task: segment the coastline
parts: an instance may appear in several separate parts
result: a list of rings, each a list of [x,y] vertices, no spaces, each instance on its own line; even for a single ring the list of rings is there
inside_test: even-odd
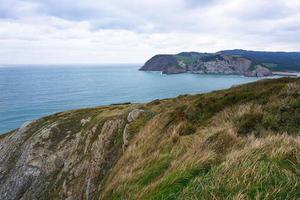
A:
[[[272,72],[274,74],[272,75],[278,76],[293,77],[299,77],[300,76],[300,72],[287,72],[276,71]]]
[[[140,68],[139,71],[150,72],[158,72],[163,75],[168,75],[183,74],[187,73],[192,74],[209,75],[223,75],[227,76],[234,75],[244,77],[256,77],[261,78],[276,77],[280,76],[281,77],[300,77],[300,72],[293,72],[285,71],[287,72],[279,71],[272,71],[272,75],[264,76],[250,76],[235,74],[217,73],[208,73],[193,71],[180,72],[172,73],[165,73],[162,71],[143,70],[141,70]]]

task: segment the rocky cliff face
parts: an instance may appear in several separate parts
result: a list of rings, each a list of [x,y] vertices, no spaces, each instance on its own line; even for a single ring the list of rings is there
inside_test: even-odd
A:
[[[187,72],[207,74],[220,74],[254,76],[262,77],[263,76],[268,76],[273,75],[271,71],[262,65],[256,65],[250,60],[245,58],[228,55],[218,54],[197,54],[193,52],[190,54],[186,52],[175,55],[163,55],[155,56],[145,63],[145,65],[139,70],[148,71],[161,71],[166,74],[171,74]]]
[[[104,108],[89,110],[82,110],[63,113],[58,114],[25,124],[21,128],[6,135],[0,140],[0,200],[19,199],[97,199],[100,193],[102,185],[108,173],[122,153],[128,145],[128,140],[131,135],[130,125],[136,120],[143,111],[134,109],[131,112],[122,106],[113,108]]]
[[[299,173],[300,165],[300,123],[300,79],[292,78],[284,78],[261,81],[221,91],[197,95],[183,95],[173,99],[158,100],[145,104],[118,105],[62,112],[25,124],[17,130],[0,136],[0,199],[5,200],[76,199],[171,199],[249,199],[257,197],[264,199],[299,199],[300,183]]]
[[[157,55],[153,57],[148,61],[145,64],[140,70],[145,71],[163,71],[168,70],[168,68],[176,67],[178,66],[178,62],[175,57],[174,57],[171,55]]]
[[[197,60],[197,61],[193,63],[190,67],[190,71],[192,71],[197,73],[201,73],[222,74],[236,74],[241,75],[246,74],[244,73],[248,71],[251,66],[251,61],[247,59],[237,57],[237,58],[230,56],[220,55],[216,55],[218,56],[213,56]]]
[[[249,51],[240,49],[237,49],[233,50],[226,50],[218,52],[227,55],[234,55],[243,57],[247,58],[251,60],[255,60],[256,63],[264,63],[269,66],[271,70],[278,71],[300,71],[300,52],[277,52],[257,51]]]
[[[261,65],[256,65],[253,70],[249,71],[247,71],[243,74],[246,76],[251,76],[249,77],[253,76],[252,77],[254,76],[259,77],[269,76],[272,76],[273,74],[270,70],[266,68]]]

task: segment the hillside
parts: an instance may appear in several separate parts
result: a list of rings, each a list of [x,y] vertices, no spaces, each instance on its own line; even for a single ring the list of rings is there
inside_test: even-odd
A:
[[[300,71],[300,52],[276,52],[256,51],[236,50],[227,50],[219,52],[228,55],[235,55],[244,57],[253,60],[253,62],[258,63],[265,63],[271,70],[280,71]]]
[[[62,112],[25,124],[20,128],[0,136],[0,200],[17,199],[113,199],[154,199],[185,199],[296,199],[300,197],[300,78],[280,78],[260,81],[206,94],[184,95],[172,99],[156,100],[146,104],[113,105]]]
[[[260,77],[273,75],[271,71],[300,71],[300,52],[262,52],[256,51],[234,50],[227,50],[214,53],[184,52],[173,55],[157,55],[148,60],[140,70],[145,71],[160,71],[165,74],[171,74],[189,72],[207,74],[226,74],[250,76],[255,76]]]

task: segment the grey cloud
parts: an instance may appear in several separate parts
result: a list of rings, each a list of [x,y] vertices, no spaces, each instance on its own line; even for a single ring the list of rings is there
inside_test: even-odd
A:
[[[112,55],[121,48],[134,58],[136,52],[143,54],[162,52],[179,51],[183,48],[204,51],[216,51],[227,48],[264,48],[269,49],[281,47],[285,50],[294,49],[300,47],[300,3],[293,7],[293,3],[282,0],[253,0],[249,1],[244,0],[132,0],[8,0],[0,0],[0,37],[2,45],[0,51],[6,48],[16,48],[20,53],[31,48],[34,42],[37,53],[41,46],[47,50],[53,45],[56,49],[61,48],[66,50],[75,49],[79,54],[85,48],[91,52],[100,52],[106,48],[105,54]],[[96,44],[88,41],[96,41],[101,40]],[[11,47],[13,40],[16,47]],[[4,41],[6,46],[2,46]]]
[[[31,17],[36,16],[36,12],[38,4],[37,4],[33,2],[28,2],[21,0],[10,0],[8,1],[4,0],[0,0],[0,19],[16,19],[24,17]]]
[[[153,1],[153,3],[143,3],[143,1],[125,0],[113,0],[109,1],[95,0],[87,0],[83,1],[73,0],[10,0],[8,3],[4,0],[0,0],[0,18],[21,18],[28,15],[41,16],[46,15],[74,21],[88,21],[91,25],[91,30],[108,29],[124,29],[139,32],[159,32],[182,31],[194,32],[212,30],[213,27],[218,30],[219,26],[218,18],[222,20],[228,18],[236,18],[242,23],[247,23],[248,21],[263,20],[276,20],[290,15],[290,11],[287,7],[283,0],[276,0],[271,3],[266,1],[253,1],[244,3],[233,10],[225,11],[221,15],[217,13],[213,15],[205,16],[205,12],[209,11],[213,11],[215,6],[220,6],[227,3],[239,1],[241,0],[179,0],[175,1],[171,0],[163,0],[164,4],[159,1]],[[191,7],[199,9],[204,8],[203,14],[201,10],[194,11]],[[171,2],[181,2],[177,7]],[[28,5],[27,11],[23,9]]]
[[[91,30],[106,29],[124,29],[139,32],[162,32],[178,30],[189,30],[198,28],[194,21],[186,19],[184,17],[190,8],[213,5],[216,1],[215,0],[209,1],[199,0],[201,1],[191,0],[179,0],[178,2],[182,1],[183,5],[187,5],[189,9],[181,6],[175,7],[171,1],[165,5],[160,5],[159,0],[154,3],[143,3],[143,1],[118,0],[114,0],[110,2],[104,1],[88,0],[84,1],[64,0],[23,0],[24,2],[31,3],[36,5],[36,10],[33,11],[41,15],[47,15],[74,21],[89,21],[91,24]]]
[[[292,14],[290,9],[285,2],[286,1],[279,0],[278,0],[270,2],[271,1],[255,1],[251,2],[251,1],[246,2],[240,7],[236,10],[230,13],[227,15],[231,15],[240,20],[248,21],[249,20],[270,20],[279,19],[287,16]]]
[[[18,3],[15,1],[14,0],[10,1],[0,0],[0,18],[7,19],[12,19],[17,18],[19,14],[16,8],[18,7]]]
[[[44,14],[71,20],[82,20],[105,14],[103,10],[99,10],[99,8],[92,5],[88,5],[83,1],[59,0],[26,0],[24,1],[34,3],[39,6],[37,7],[40,8],[36,11],[40,14]]]
[[[214,4],[222,2],[222,0],[217,1],[219,0],[185,0],[184,2],[187,7],[192,8],[204,7],[214,5]]]

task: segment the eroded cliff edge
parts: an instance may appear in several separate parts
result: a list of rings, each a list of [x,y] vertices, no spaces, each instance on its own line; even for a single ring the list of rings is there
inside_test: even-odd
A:
[[[265,80],[212,93],[195,95],[183,95],[173,99],[156,100],[147,104],[108,106],[62,112],[25,124],[17,130],[0,136],[0,198],[5,199],[188,199],[192,198],[205,199],[217,198],[222,199],[246,198],[279,199],[299,199],[300,183],[299,173],[300,165],[300,79],[292,78]]]
[[[257,63],[250,59],[245,58],[240,56],[227,55],[222,53],[206,53],[188,52],[185,52],[174,55],[157,55],[148,60],[140,70],[145,71],[160,71],[165,74],[172,74],[188,72],[206,74],[214,74],[237,75],[251,76],[258,77],[269,76],[273,75],[272,71],[268,69],[266,65],[262,63]]]

